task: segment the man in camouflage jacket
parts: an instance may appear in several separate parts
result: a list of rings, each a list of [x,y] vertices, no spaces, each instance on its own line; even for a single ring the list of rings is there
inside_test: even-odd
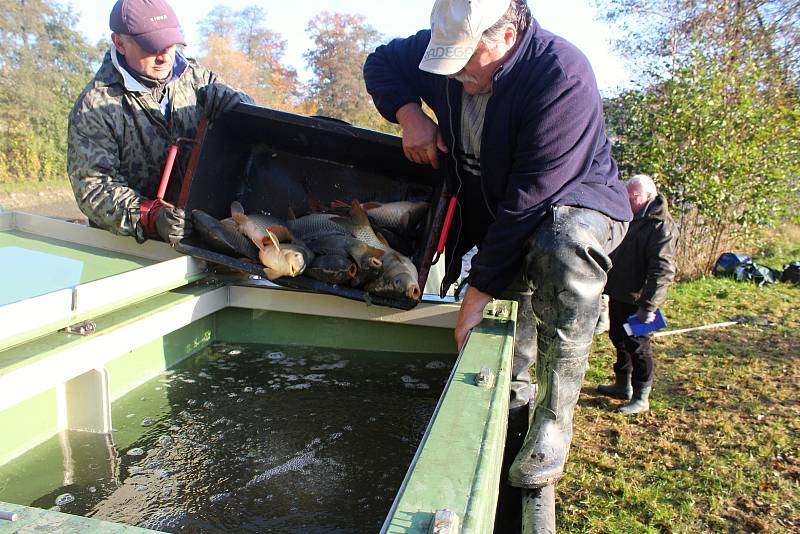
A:
[[[164,1],[119,0],[112,10],[110,20],[113,44],[94,78],[82,92],[69,116],[68,147],[68,172],[78,205],[93,225],[121,235],[133,235],[140,241],[153,236],[174,244],[190,231],[191,225],[185,213],[173,205],[177,200],[191,150],[185,145],[180,146],[164,201],[154,201],[170,147],[179,137],[194,138],[202,111],[212,121],[242,101],[253,102],[248,97],[224,85],[214,73],[183,56],[177,45],[185,44],[174,11]]]
[[[668,288],[674,279],[675,271],[674,255],[678,231],[669,212],[666,199],[658,193],[653,181],[648,175],[636,175],[625,183],[634,217],[622,242],[616,250],[610,254],[613,266],[608,275],[605,292],[610,297],[609,306],[610,323],[609,336],[617,351],[617,360],[614,366],[616,380],[614,384],[600,385],[597,390],[603,394],[631,401],[619,409],[620,413],[631,414],[646,412],[649,408],[649,396],[653,381],[654,365],[649,333],[642,336],[628,336],[623,327],[629,317],[635,315],[643,324],[655,320],[655,312],[666,300]]]

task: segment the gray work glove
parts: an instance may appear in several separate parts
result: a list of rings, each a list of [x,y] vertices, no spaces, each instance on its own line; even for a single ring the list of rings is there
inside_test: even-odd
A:
[[[656,313],[653,311],[649,311],[645,308],[639,307],[636,312],[636,316],[638,320],[642,323],[650,323],[654,321],[656,317]]]
[[[156,216],[156,230],[161,239],[170,244],[174,245],[192,232],[192,226],[191,219],[187,215],[183,209],[162,205]]]
[[[197,104],[202,107],[204,113],[210,121],[214,121],[233,109],[241,102],[253,104],[253,100],[248,95],[238,92],[224,84],[218,83],[212,83],[197,90]]]

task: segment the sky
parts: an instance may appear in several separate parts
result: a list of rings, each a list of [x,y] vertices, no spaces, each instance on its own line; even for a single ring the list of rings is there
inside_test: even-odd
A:
[[[307,22],[323,10],[363,15],[369,24],[384,35],[386,41],[396,37],[405,37],[429,26],[429,18],[433,0],[305,0],[298,1],[276,0],[170,0],[170,4],[176,12],[188,44],[185,52],[191,57],[200,55],[198,31],[198,24],[216,5],[224,5],[236,9],[257,5],[267,11],[264,26],[279,34],[288,42],[284,62],[297,69],[302,80],[307,81],[309,75],[302,54],[313,45],[306,33]],[[567,39],[576,45],[587,55],[594,69],[601,91],[606,94],[613,93],[615,88],[626,84],[628,76],[622,60],[613,53],[608,42],[611,30],[596,19],[592,0],[527,0],[534,16],[543,27]],[[115,0],[61,0],[62,5],[71,6],[79,19],[78,29],[93,43],[110,36],[107,19]]]

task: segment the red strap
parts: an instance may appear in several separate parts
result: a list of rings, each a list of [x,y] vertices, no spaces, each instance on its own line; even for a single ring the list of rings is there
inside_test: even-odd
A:
[[[157,215],[161,208],[162,204],[158,199],[154,199],[150,200],[143,200],[140,205],[140,222],[147,236],[153,236],[157,234],[156,223]]]
[[[441,254],[444,252],[447,239],[452,223],[457,202],[456,197],[453,195],[450,199],[443,226],[437,248],[437,253]]]

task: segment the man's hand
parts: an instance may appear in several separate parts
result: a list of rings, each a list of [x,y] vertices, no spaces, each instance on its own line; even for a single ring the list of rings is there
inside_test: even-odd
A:
[[[481,322],[483,318],[483,311],[485,307],[492,299],[491,295],[484,293],[469,285],[461,305],[454,335],[458,350],[461,351],[470,330]]]
[[[649,311],[645,308],[639,307],[636,312],[636,316],[639,321],[643,323],[650,323],[654,321],[656,317],[656,313],[653,311]]]
[[[166,242],[173,245],[191,233],[192,227],[191,219],[187,216],[184,210],[166,205],[162,205],[156,215],[155,224],[158,235]]]
[[[408,103],[397,110],[396,117],[403,131],[402,144],[405,156],[411,161],[420,164],[429,164],[435,169],[439,169],[439,155],[437,149],[445,154],[449,152],[437,125],[425,114],[417,103]]]
[[[204,113],[210,121],[213,121],[235,108],[240,102],[249,103],[253,103],[253,100],[245,94],[236,91],[230,87],[220,83],[212,83],[197,90],[197,104],[202,107]]]

